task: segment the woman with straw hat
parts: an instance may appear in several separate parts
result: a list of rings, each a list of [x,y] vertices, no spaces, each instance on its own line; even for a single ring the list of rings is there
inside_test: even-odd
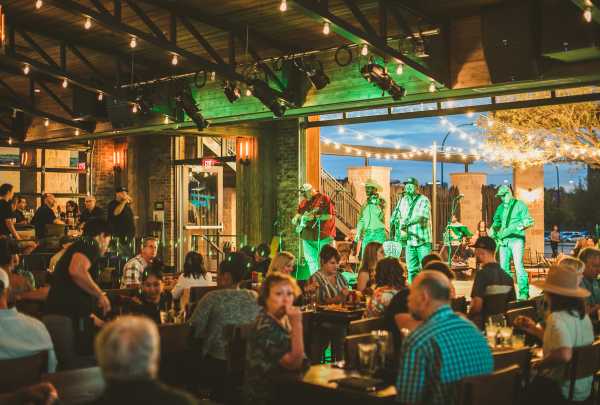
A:
[[[544,297],[548,305],[548,312],[544,328],[536,324],[532,319],[522,316],[515,319],[514,325],[528,333],[538,337],[543,341],[543,357],[541,361],[534,364],[540,371],[525,395],[526,399],[523,403],[543,403],[547,404],[564,403],[569,394],[569,381],[565,375],[565,366],[571,361],[573,354],[573,348],[591,344],[594,339],[593,327],[590,318],[586,313],[584,300],[590,293],[586,289],[579,287],[578,274],[563,264],[551,266],[545,281],[536,282],[532,283],[544,291]],[[573,401],[585,401],[589,396],[591,392],[593,377],[587,377],[576,380]]]

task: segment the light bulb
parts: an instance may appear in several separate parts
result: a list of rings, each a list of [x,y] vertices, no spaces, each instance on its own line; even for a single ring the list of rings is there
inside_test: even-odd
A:
[[[329,22],[325,21],[323,27],[323,34],[325,35],[329,35],[330,33],[330,26]]]
[[[137,44],[136,36],[135,38],[133,35],[133,38],[132,36],[129,44],[130,48],[136,48]]]
[[[494,124],[494,120],[490,118],[488,118],[487,121],[487,126],[490,128],[492,128]]]
[[[47,117],[44,121],[44,126],[47,127],[49,126],[49,120]]]
[[[283,12],[287,11],[287,1],[285,0],[281,0],[281,2],[279,8],[280,11]]]
[[[339,126],[341,127],[338,127],[338,133],[342,134],[345,133],[345,128],[343,126]]]
[[[252,96],[252,90],[248,87],[247,89],[246,87],[245,95],[248,96]]]
[[[216,77],[216,72],[214,71],[212,71],[210,75],[210,79],[211,81],[215,81]]]
[[[62,87],[65,88],[69,87],[68,86],[68,82],[67,78],[64,78],[62,83]]]
[[[101,92],[99,92],[97,97],[98,101],[102,101],[103,99],[103,93]]]
[[[8,140],[8,144],[11,145],[12,145],[12,138],[9,137]]]
[[[175,66],[176,65],[178,64],[178,58],[177,54],[173,54],[171,62],[171,64]]]
[[[585,21],[589,23],[592,21],[592,9],[589,7],[587,7],[584,11],[583,16]]]
[[[80,131],[81,130],[77,129],[75,131],[75,136],[79,136],[80,135]]]
[[[361,50],[361,55],[363,56],[367,56],[368,54],[368,48],[366,44],[363,44]]]
[[[403,74],[404,64],[401,62],[399,62],[399,63],[396,70],[396,74],[400,75]]]
[[[26,75],[28,75],[30,71],[30,66],[27,64],[25,64],[23,68],[23,73]]]
[[[429,89],[428,87],[429,92],[433,92],[432,93],[436,91],[435,81],[431,81],[429,85]]]
[[[514,130],[513,128],[509,127],[508,127],[506,131],[509,135],[513,134]]]
[[[35,3],[35,7],[36,9],[40,9],[43,5],[43,1],[41,0],[37,0]]]
[[[169,117],[170,116],[166,115],[165,114],[164,121],[163,120],[164,124],[169,124]]]
[[[132,113],[137,113],[138,111],[138,107],[136,103],[134,103],[132,107]]]
[[[88,30],[91,28],[92,24],[91,18],[90,17],[86,17],[84,24],[84,27],[87,31]]]

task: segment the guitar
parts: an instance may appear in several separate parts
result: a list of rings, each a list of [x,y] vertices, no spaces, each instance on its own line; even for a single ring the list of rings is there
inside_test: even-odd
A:
[[[296,225],[295,230],[296,234],[301,234],[308,226],[310,222],[314,221],[314,216],[316,213],[317,215],[320,210],[320,208],[314,208],[314,209],[304,212],[299,219],[299,220]]]

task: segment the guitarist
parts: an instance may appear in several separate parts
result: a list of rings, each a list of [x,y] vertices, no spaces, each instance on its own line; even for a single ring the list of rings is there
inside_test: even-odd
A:
[[[296,232],[301,236],[303,248],[304,256],[312,276],[319,268],[319,254],[322,247],[331,244],[335,237],[336,232],[335,223],[335,212],[334,207],[329,197],[314,189],[311,184],[305,183],[299,189],[302,198],[292,222],[296,227]]]
[[[525,242],[525,230],[533,225],[534,222],[529,213],[527,205],[522,201],[514,198],[511,189],[506,185],[501,185],[498,190],[495,196],[501,198],[502,202],[498,207],[495,212],[490,232],[490,236],[496,240],[498,248],[500,265],[508,275],[512,277],[510,261],[512,257],[514,263],[518,288],[518,294],[519,300],[526,300],[529,296],[529,290],[528,275],[524,267],[523,261]]]
[[[379,242],[383,244],[386,240],[386,232],[384,218],[385,200],[380,197],[378,193],[382,191],[382,187],[373,180],[370,179],[365,182],[365,190],[367,199],[360,212],[355,239],[355,243],[362,239],[361,250],[361,258],[367,245],[371,242]]]
[[[408,271],[408,279],[409,283],[415,278],[421,269],[421,263],[423,258],[431,252],[431,208],[429,199],[425,196],[418,193],[418,181],[413,177],[409,177],[404,183],[404,195],[400,200],[395,208],[390,221],[394,240],[400,243],[406,250],[406,260]]]

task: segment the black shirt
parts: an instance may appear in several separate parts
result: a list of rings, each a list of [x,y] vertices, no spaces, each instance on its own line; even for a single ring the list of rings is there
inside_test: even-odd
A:
[[[390,301],[384,312],[384,320],[386,329],[392,334],[395,349],[398,354],[401,344],[401,335],[395,323],[395,315],[401,313],[408,313],[408,299],[409,289],[405,288],[397,293]]]
[[[107,218],[113,232],[113,236],[118,237],[124,237],[133,238],[135,234],[135,230],[133,214],[129,204],[126,204],[121,213],[115,216],[114,211],[119,203],[115,199],[109,203],[107,210],[108,210]]]
[[[46,204],[42,204],[37,210],[34,215],[30,223],[35,226],[36,235],[37,239],[42,238],[46,235],[46,225],[54,223],[54,221],[56,218],[54,211]]]
[[[196,399],[186,392],[165,385],[155,380],[134,380],[120,382],[108,381],[106,389],[98,399],[91,403],[95,405],[125,405],[134,404],[157,405],[161,404],[180,405],[194,405],[198,403]]]
[[[46,309],[49,314],[57,314],[67,316],[74,320],[89,318],[94,308],[95,298],[79,287],[73,280],[69,272],[69,268],[72,258],[75,253],[80,253],[86,256],[91,263],[93,267],[100,255],[98,244],[95,240],[85,239],[79,239],[69,247],[58,262],[50,284],[50,288],[46,302]]]
[[[23,224],[26,222],[26,218],[25,217],[21,210],[18,209],[14,211],[15,222],[18,224]]]
[[[90,211],[86,208],[85,208],[81,211],[80,218],[80,222],[83,223],[88,221],[93,218],[104,218],[104,213],[103,211],[100,207],[96,206]]]
[[[0,235],[4,235],[11,236],[10,230],[5,224],[6,219],[14,219],[15,217],[14,213],[11,206],[11,203],[1,198],[0,203]]]
[[[501,293],[508,293],[508,300],[512,301],[516,300],[513,280],[501,267],[497,262],[486,263],[476,274],[471,294],[472,297],[476,297],[483,298],[487,295],[491,295]]]
[[[138,302],[132,301],[125,310],[125,312],[145,316],[153,320],[157,324],[161,324],[160,312],[168,310],[172,301],[171,293],[162,293],[158,304],[145,299],[143,295],[136,297]]]
[[[271,258],[266,258],[266,259],[259,263],[256,263],[253,270],[264,275],[266,275],[267,272],[271,262]]]

